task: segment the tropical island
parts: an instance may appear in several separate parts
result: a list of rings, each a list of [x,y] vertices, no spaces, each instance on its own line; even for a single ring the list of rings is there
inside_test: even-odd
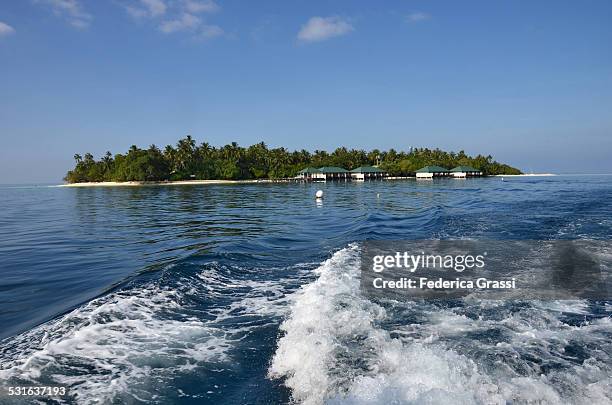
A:
[[[412,148],[408,151],[397,151],[393,149],[383,151],[376,149],[369,151],[339,147],[330,153],[322,150],[311,152],[306,150],[290,151],[283,147],[270,149],[263,142],[247,147],[240,147],[236,142],[220,147],[215,147],[205,142],[198,145],[190,135],[178,141],[176,146],[168,145],[162,150],[153,144],[145,150],[133,145],[125,154],[113,154],[109,151],[97,161],[91,153],[74,155],[76,166],[66,174],[64,180],[69,183],[183,181],[194,180],[242,180],[283,179],[294,178],[299,171],[307,167],[338,166],[349,170],[362,166],[378,166],[391,176],[412,176],[420,167],[434,165],[446,167],[469,166],[481,171],[485,175],[515,175],[522,174],[519,169],[496,161],[490,156],[469,156],[464,151],[448,152],[438,149]]]

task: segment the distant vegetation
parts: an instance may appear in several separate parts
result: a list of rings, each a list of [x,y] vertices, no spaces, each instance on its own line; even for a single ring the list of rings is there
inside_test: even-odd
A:
[[[363,165],[378,165],[393,176],[409,175],[421,167],[428,165],[437,165],[450,168],[460,165],[469,165],[488,174],[521,174],[518,169],[495,161],[489,156],[478,155],[472,158],[461,151],[457,153],[443,151],[438,149],[416,148],[406,152],[399,152],[392,149],[385,151],[374,150],[368,151],[339,147],[331,153],[318,150],[311,152],[304,150],[291,152],[284,148],[268,148],[263,142],[244,148],[234,143],[217,148],[205,143],[198,145],[190,135],[178,141],[175,147],[168,145],[163,151],[154,145],[145,150],[132,145],[127,153],[112,155],[109,151],[99,160],[95,160],[92,154],[75,155],[76,166],[66,174],[65,180],[71,183],[82,182],[119,181],[147,181],[205,179],[230,179],[234,180],[271,178],[273,179],[295,177],[298,171],[306,167],[337,166],[350,170]]]

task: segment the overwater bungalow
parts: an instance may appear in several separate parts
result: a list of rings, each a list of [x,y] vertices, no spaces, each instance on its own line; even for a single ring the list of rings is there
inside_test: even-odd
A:
[[[426,166],[416,171],[416,179],[431,179],[435,177],[443,177],[451,175],[448,169],[438,166],[433,165],[431,166]]]
[[[452,176],[456,178],[463,178],[475,176],[482,176],[482,172],[470,166],[458,166],[450,170]]]
[[[351,173],[345,169],[338,167],[328,167],[314,168],[308,167],[298,172],[298,178],[307,181],[323,181],[346,180],[351,180]]]
[[[298,172],[298,176],[297,177],[305,181],[325,181],[325,177],[323,173],[321,173],[319,169],[315,168],[307,167]]]
[[[318,169],[323,176],[325,181],[344,180],[350,180],[351,176],[350,172],[343,168],[330,166],[332,167],[322,167]]]
[[[351,178],[358,181],[373,180],[381,180],[388,177],[388,173],[383,170],[376,167],[370,166],[361,166],[350,171]]]

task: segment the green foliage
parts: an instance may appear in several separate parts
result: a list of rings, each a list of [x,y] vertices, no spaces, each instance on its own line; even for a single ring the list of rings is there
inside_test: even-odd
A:
[[[83,156],[74,154],[75,167],[66,174],[65,180],[71,183],[109,181],[154,181],[200,179],[228,179],[232,180],[269,178],[274,179],[294,177],[298,171],[306,167],[338,166],[349,170],[364,165],[378,165],[393,176],[410,175],[420,168],[429,165],[438,165],[449,169],[459,165],[471,166],[487,174],[521,174],[520,170],[493,160],[492,156],[482,156],[470,157],[463,151],[456,153],[443,151],[438,149],[416,148],[406,152],[373,150],[369,151],[350,149],[343,147],[338,148],[331,153],[317,150],[312,153],[305,150],[291,152],[283,148],[270,149],[262,142],[246,148],[241,147],[235,142],[219,148],[203,143],[198,146],[190,135],[177,142],[175,147],[168,145],[162,151],[154,145],[144,150],[132,145],[126,154],[118,154],[114,156],[108,151],[98,162],[89,152]]]

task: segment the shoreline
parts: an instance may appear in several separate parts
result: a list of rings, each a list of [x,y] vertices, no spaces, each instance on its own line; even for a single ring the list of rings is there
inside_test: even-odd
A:
[[[557,174],[549,173],[529,173],[529,174],[509,175],[497,174],[499,175],[493,175],[490,177],[540,177],[557,176]]]
[[[56,185],[53,187],[126,187],[149,186],[155,186],[166,185],[170,186],[183,185],[204,185],[235,184],[256,184],[287,183],[296,182],[296,180],[290,179],[280,179],[276,180],[268,179],[259,179],[257,180],[191,180],[169,181],[145,181],[111,182],[93,182],[71,183]],[[548,173],[540,173],[536,174],[502,175],[482,176],[485,177],[535,177],[556,176],[556,174]],[[415,177],[390,177],[385,180],[406,180],[415,179]]]
[[[179,181],[145,181],[141,182],[139,181],[117,182],[93,182],[71,183],[56,185],[56,187],[131,187],[140,186],[179,185],[196,185],[219,184],[245,184],[268,183],[286,182],[287,181],[267,180],[181,180]]]

